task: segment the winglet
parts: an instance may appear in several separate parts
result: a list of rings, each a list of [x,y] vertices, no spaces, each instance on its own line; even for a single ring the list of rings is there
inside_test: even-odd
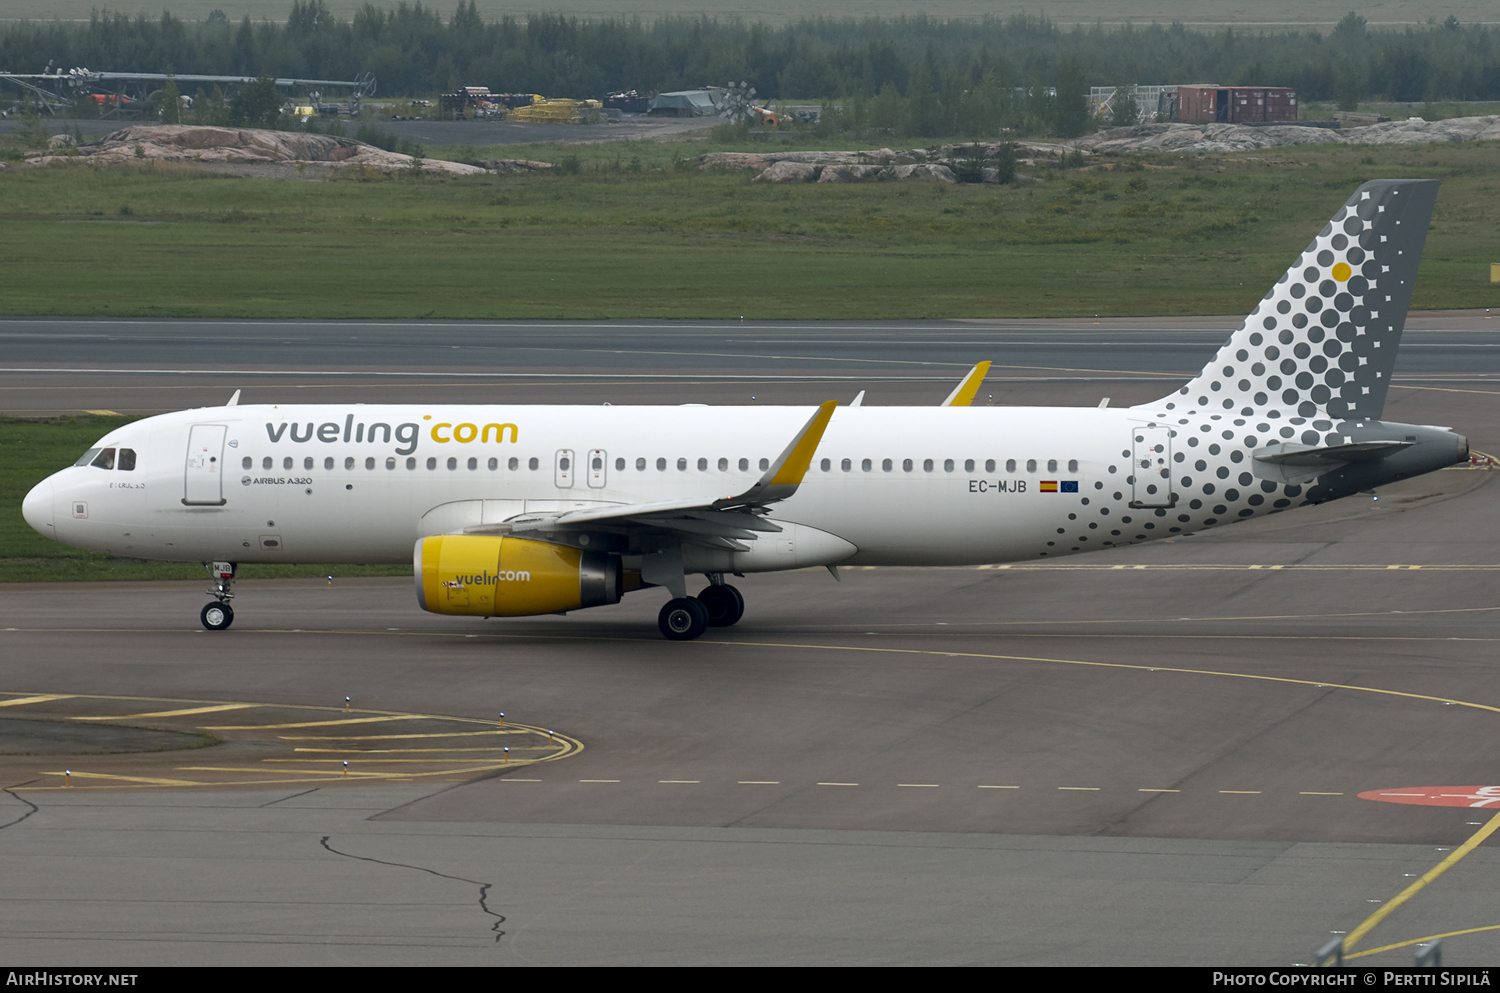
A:
[[[970,406],[984,380],[991,366],[991,361],[982,361],[973,367],[963,380],[958,384],[940,406]]]
[[[241,390],[237,389],[226,404],[225,406],[237,406],[241,394]]]
[[[755,484],[744,493],[717,503],[719,507],[743,506],[785,499],[796,491],[811,464],[812,459],[837,405],[837,401],[829,401],[820,405],[817,411]]]

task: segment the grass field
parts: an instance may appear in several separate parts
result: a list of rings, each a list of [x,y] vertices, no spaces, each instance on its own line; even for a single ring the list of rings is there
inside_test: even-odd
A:
[[[95,440],[131,418],[83,417],[48,421],[34,421],[0,418],[0,460],[8,467],[0,476],[0,582],[203,579],[207,588],[208,578],[199,564],[156,563],[114,558],[66,546],[37,534],[22,518],[20,510],[24,496],[38,481],[73,462]],[[246,565],[240,571],[241,578],[336,575],[410,575],[409,566]]]
[[[1272,26],[1334,24],[1352,8],[1348,0],[1249,0],[1220,4],[1193,3],[1188,0],[1048,0],[1042,4],[1016,0],[934,0],[918,9],[900,0],[827,0],[811,3],[782,0],[552,0],[477,0],[478,11],[486,21],[538,11],[589,18],[614,18],[705,15],[710,17],[777,24],[806,17],[898,17],[919,12],[938,19],[1026,16],[1046,16],[1061,24],[1184,23],[1201,25]],[[234,22],[248,15],[254,20],[285,21],[290,0],[179,0],[165,4],[148,0],[120,0],[108,8],[132,16],[159,17],[164,7],[178,17],[200,21],[219,8]],[[1497,20],[1493,6],[1477,0],[1401,3],[1392,0],[1366,0],[1357,10],[1374,25],[1423,23],[1453,14],[1465,22]],[[0,19],[87,20],[98,3],[93,0],[0,0]],[[349,20],[365,0],[327,0],[327,7],[340,19]],[[434,0],[423,5],[449,16],[458,0]]]
[[[1500,304],[1500,288],[1488,283],[1500,206],[1495,145],[1424,147],[1307,146],[1232,156],[1164,156],[1108,160],[1093,169],[1047,171],[1044,182],[1003,187],[928,183],[765,185],[744,174],[705,174],[683,157],[709,145],[506,147],[503,154],[571,162],[577,173],[322,182],[255,180],[201,173],[187,166],[13,170],[0,173],[0,269],[7,273],[3,309],[9,313],[290,318],[401,317],[472,318],[890,318],[1244,313],[1360,181],[1377,176],[1433,177],[1444,181],[1414,303],[1417,308],[1479,307]],[[451,158],[480,158],[499,149],[448,149]]]

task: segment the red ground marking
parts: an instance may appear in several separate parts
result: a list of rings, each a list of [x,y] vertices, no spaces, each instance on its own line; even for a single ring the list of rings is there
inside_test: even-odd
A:
[[[1367,791],[1357,794],[1361,799],[1417,805],[1479,808],[1500,808],[1500,786],[1443,786],[1431,787],[1397,788]]]

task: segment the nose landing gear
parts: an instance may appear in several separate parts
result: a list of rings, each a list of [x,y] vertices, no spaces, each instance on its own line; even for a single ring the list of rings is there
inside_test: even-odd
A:
[[[200,613],[200,621],[205,629],[213,631],[225,630],[233,623],[234,613],[228,601],[235,596],[230,588],[236,574],[236,564],[228,562],[212,562],[205,565],[215,583],[215,588],[204,592],[215,598],[215,602],[206,605]]]
[[[204,606],[200,614],[201,625],[206,629],[215,631],[227,629],[233,622],[233,611],[228,603],[214,602]]]

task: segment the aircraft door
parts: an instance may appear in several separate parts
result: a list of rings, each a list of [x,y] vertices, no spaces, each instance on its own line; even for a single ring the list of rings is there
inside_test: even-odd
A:
[[[1133,461],[1132,465],[1133,497],[1130,506],[1139,508],[1175,506],[1175,498],[1171,491],[1172,430],[1164,425],[1136,426],[1133,432]]]
[[[589,450],[587,463],[588,479],[588,486],[595,489],[605,487],[607,482],[607,452],[603,450]]]
[[[225,504],[222,485],[224,464],[223,451],[228,426],[222,425],[191,425],[185,467],[185,492],[182,504],[192,506],[221,506]]]
[[[554,483],[559,488],[572,488],[574,481],[575,465],[574,450],[558,450],[555,459],[555,468]]]

